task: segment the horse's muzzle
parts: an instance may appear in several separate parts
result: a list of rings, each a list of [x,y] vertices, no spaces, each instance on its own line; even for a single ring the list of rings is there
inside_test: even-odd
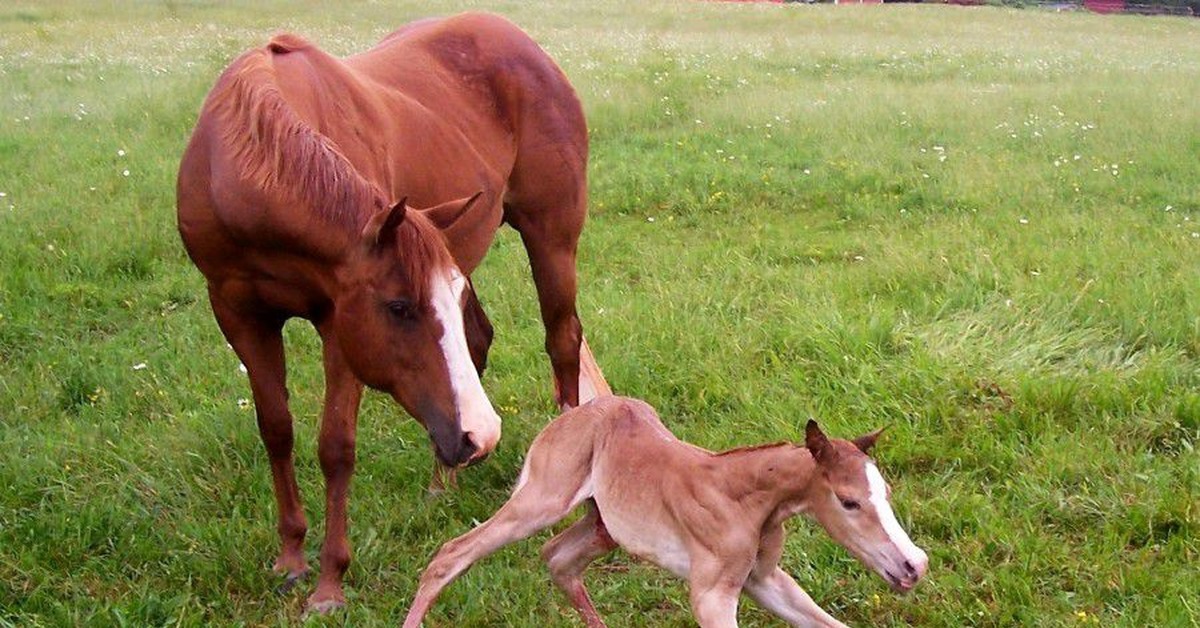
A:
[[[465,466],[469,463],[477,462],[479,460],[472,460],[478,450],[470,435],[455,429],[441,439],[437,433],[432,435],[435,450],[435,454],[443,465],[454,468]]]

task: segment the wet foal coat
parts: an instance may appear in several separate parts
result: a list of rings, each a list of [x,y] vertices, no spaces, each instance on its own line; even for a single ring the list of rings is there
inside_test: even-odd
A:
[[[484,458],[500,438],[500,423],[479,382],[492,332],[469,280],[503,222],[519,231],[532,266],[559,405],[569,408],[607,388],[587,351],[576,311],[575,249],[585,220],[587,138],[582,109],[567,79],[536,43],[509,22],[491,15],[468,14],[407,25],[362,54],[338,60],[295,35],[281,35],[236,59],[220,77],[205,102],[180,167],[177,188],[178,226],[188,252],[205,277],[215,318],[248,370],[261,434],[271,461],[282,547],[276,568],[294,579],[308,570],[301,546],[307,527],[295,481],[281,329],[287,318],[310,319],[322,338],[326,385],[318,454],[326,480],[327,529],[321,553],[321,576],[309,607],[321,610],[342,603],[341,577],[350,559],[346,533],[346,498],[354,463],[355,423],[363,384],[388,392],[428,429],[438,460],[451,467]]]
[[[778,564],[783,552],[784,521],[799,513],[813,518],[837,541],[901,592],[911,589],[925,572],[928,560],[897,523],[888,500],[888,488],[867,453],[880,432],[851,441],[827,439],[813,421],[808,422],[805,447],[784,443],[738,449],[717,455],[674,438],[647,403],[608,395],[564,414],[542,430],[531,446],[512,497],[487,521],[443,546],[424,572],[404,627],[417,628],[442,589],[474,563],[503,546],[555,524],[583,503],[587,514],[548,542],[542,552],[554,580],[591,627],[604,626],[584,587],[581,574],[592,561],[619,546],[689,581],[692,609],[701,626],[736,626],[738,596],[743,592],[792,625],[842,626],[810,598]]]

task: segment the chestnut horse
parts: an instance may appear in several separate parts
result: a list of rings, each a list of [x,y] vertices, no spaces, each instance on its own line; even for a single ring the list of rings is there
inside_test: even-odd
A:
[[[236,59],[221,75],[205,102],[180,167],[177,186],[178,226],[189,255],[205,276],[215,320],[248,371],[260,432],[271,463],[282,547],[274,567],[293,583],[308,570],[302,547],[307,526],[293,470],[293,427],[287,400],[282,325],[293,316],[310,320],[321,337],[326,388],[317,453],[326,482],[326,525],[318,582],[307,608],[321,612],[343,604],[342,578],[350,560],[346,516],[347,493],[354,466],[357,412],[364,384],[389,394],[427,429],[439,462],[452,469],[488,456],[500,438],[500,420],[479,383],[493,332],[469,282],[502,222],[518,230],[527,251],[538,295],[559,406],[572,407],[608,389],[587,348],[576,311],[576,249],[586,212],[587,131],[580,103],[563,73],[535,42],[509,22],[492,15],[468,14],[409,24],[365,53],[338,60],[297,36],[284,34]]]

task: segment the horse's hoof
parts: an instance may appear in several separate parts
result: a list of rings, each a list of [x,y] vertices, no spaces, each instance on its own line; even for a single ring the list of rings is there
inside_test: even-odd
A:
[[[310,569],[301,552],[296,554],[281,555],[271,567],[272,571],[277,575],[284,576],[289,580],[304,578],[309,573]]]
[[[304,571],[300,573],[288,574],[283,582],[279,584],[275,590],[277,595],[282,596],[287,595],[299,582],[303,580],[306,574]]]
[[[345,607],[345,600],[340,597],[333,597],[317,600],[315,594],[307,600],[304,616],[315,615],[326,615]]]

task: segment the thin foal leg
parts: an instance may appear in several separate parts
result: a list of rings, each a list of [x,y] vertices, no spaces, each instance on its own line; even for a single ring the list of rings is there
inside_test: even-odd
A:
[[[578,503],[569,500],[575,490],[547,492],[533,482],[529,482],[515,493],[494,516],[467,533],[444,544],[420,577],[419,586],[412,605],[403,625],[407,628],[417,628],[441,591],[475,563],[503,546],[527,537],[563,519]]]
[[[810,626],[840,628],[846,628],[845,625],[828,614],[797,584],[791,576],[777,566],[771,573],[761,578],[752,577],[745,582],[744,591],[761,606],[778,616],[792,626]]]
[[[547,563],[554,583],[564,591],[589,628],[603,628],[605,624],[591,601],[582,578],[582,573],[591,562],[616,548],[617,544],[608,534],[600,517],[594,500],[587,500],[587,513],[580,520],[547,542],[542,551],[542,557]]]

